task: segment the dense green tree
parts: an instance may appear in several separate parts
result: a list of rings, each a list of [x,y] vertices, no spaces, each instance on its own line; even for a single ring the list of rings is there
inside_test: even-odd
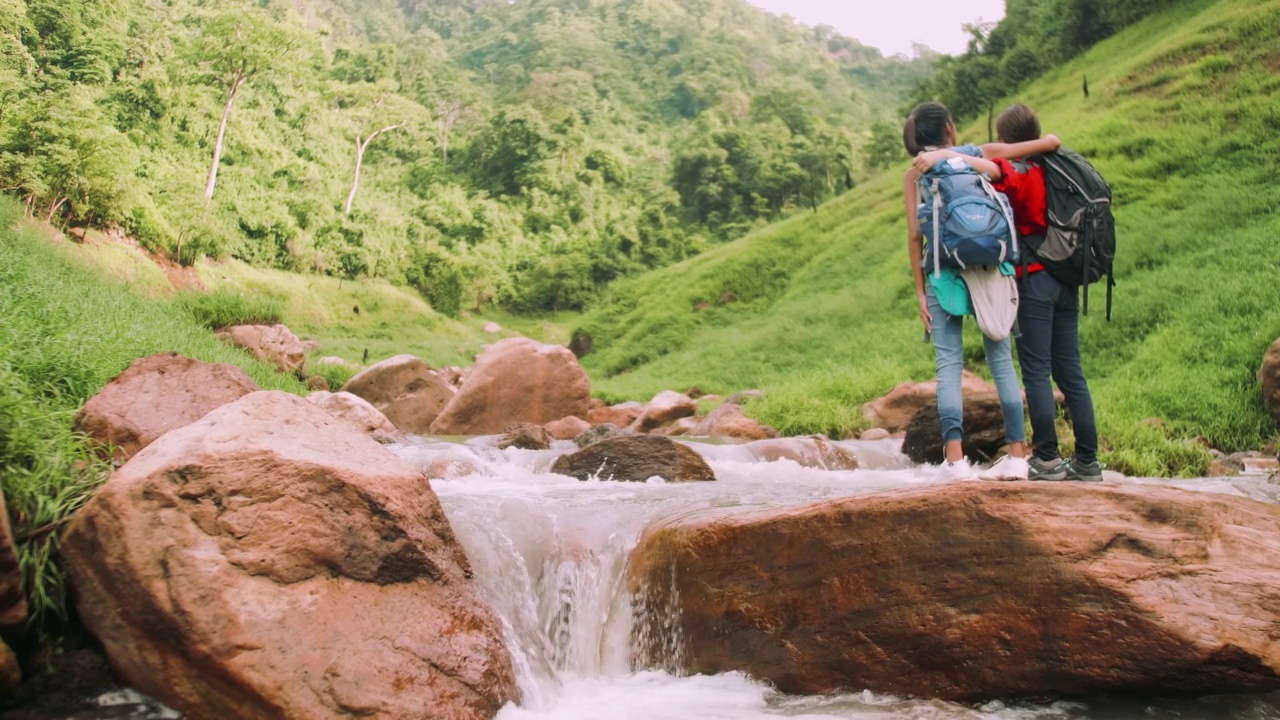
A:
[[[224,102],[204,191],[206,199],[213,199],[224,144],[226,129],[234,101],[245,84],[280,60],[292,49],[293,38],[265,9],[231,1],[224,4],[216,4],[213,9],[191,15],[190,20],[197,28],[197,35],[189,48],[187,58],[206,71],[208,82],[223,91]]]
[[[191,264],[206,255],[345,277],[372,275],[411,282],[439,306],[460,309],[496,302],[515,308],[578,307],[616,278],[677,261],[786,212],[811,206],[851,186],[872,121],[886,119],[922,66],[891,59],[838,34],[767,15],[739,0],[540,0],[532,3],[480,0],[0,0],[0,185],[25,197],[30,213],[56,220],[120,225],[146,247]]]

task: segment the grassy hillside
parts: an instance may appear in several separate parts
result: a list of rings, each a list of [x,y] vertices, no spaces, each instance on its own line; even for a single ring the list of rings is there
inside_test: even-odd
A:
[[[1038,109],[1045,127],[1091,158],[1114,186],[1120,246],[1114,320],[1104,321],[1100,291],[1081,329],[1085,366],[1095,392],[1107,462],[1133,473],[1168,474],[1203,472],[1209,459],[1204,443],[1226,451],[1257,448],[1277,439],[1277,424],[1263,412],[1256,374],[1266,347],[1280,335],[1280,190],[1274,179],[1280,151],[1280,1],[1199,0],[1142,21],[1040,79],[1016,98]],[[716,393],[760,386],[769,398],[751,412],[787,432],[844,434],[864,427],[860,406],[903,380],[932,376],[932,348],[922,343],[907,259],[899,171],[892,170],[811,213],[777,224],[684,263],[613,286],[610,300],[586,316],[581,327],[593,336],[596,352],[583,360],[600,393],[613,398],[641,397],[660,389],[696,386]],[[970,364],[982,373],[980,337],[971,329],[965,345]],[[985,142],[986,122],[961,129],[962,141]],[[1080,87],[1086,74],[1092,93],[1084,98]]]

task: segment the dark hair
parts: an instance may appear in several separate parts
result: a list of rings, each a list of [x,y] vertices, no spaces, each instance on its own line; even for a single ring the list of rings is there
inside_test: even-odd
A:
[[[946,126],[953,122],[949,111],[942,103],[932,102],[925,102],[916,106],[911,112],[903,127],[903,141],[908,154],[913,157],[922,152],[925,146],[940,146],[946,144]]]
[[[1031,108],[1023,104],[1014,104],[1002,111],[995,122],[998,135],[1004,142],[1009,143],[1023,142],[1037,139],[1041,137],[1041,129],[1037,114]]]

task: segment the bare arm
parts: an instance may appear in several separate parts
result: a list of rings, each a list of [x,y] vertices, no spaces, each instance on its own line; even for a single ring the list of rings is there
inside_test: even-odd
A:
[[[922,265],[923,257],[923,242],[918,225],[917,210],[917,183],[921,173],[913,168],[905,173],[903,181],[904,199],[908,230],[908,249],[920,315],[927,331],[931,330],[931,316],[929,312],[925,291],[925,279]]]
[[[965,162],[978,173],[983,174],[993,181],[1001,179],[1002,172],[998,165],[990,160],[962,154],[949,149],[941,149],[922,153],[913,160],[913,168],[920,172],[924,172],[934,167],[937,163],[953,158],[959,158]]]
[[[1016,143],[989,143],[981,146],[984,157],[989,159],[998,158],[1009,159],[1025,157],[1041,153],[1055,151],[1062,145],[1057,135],[1049,134],[1040,139]]]

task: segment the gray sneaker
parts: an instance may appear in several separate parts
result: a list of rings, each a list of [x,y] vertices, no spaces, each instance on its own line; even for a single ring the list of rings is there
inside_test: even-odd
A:
[[[1064,462],[1066,473],[1065,479],[1068,481],[1074,481],[1097,482],[1103,480],[1102,472],[1104,465],[1099,462],[1095,461],[1091,463],[1084,463],[1074,457],[1069,460]]]
[[[1034,456],[1029,463],[1028,479],[1035,481],[1061,481],[1067,479],[1069,465],[1060,458],[1046,461]]]

